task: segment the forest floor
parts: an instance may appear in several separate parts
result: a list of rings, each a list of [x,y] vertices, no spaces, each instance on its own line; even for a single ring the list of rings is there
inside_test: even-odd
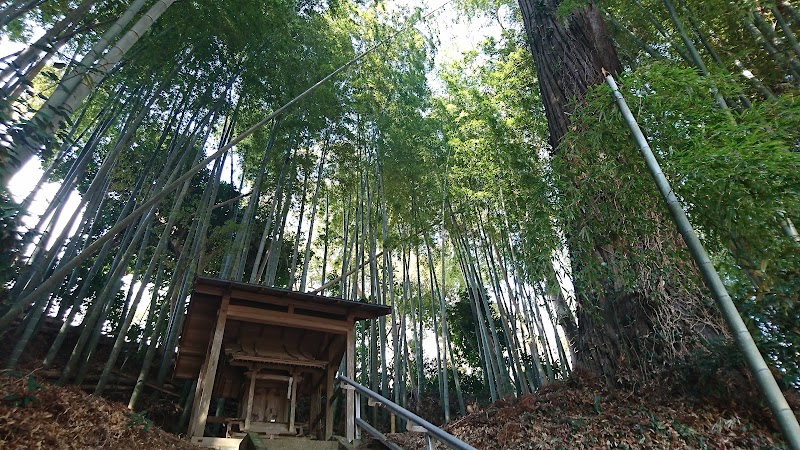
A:
[[[444,429],[478,449],[708,449],[781,449],[786,447],[777,434],[768,412],[759,403],[756,392],[742,391],[735,381],[728,386],[736,392],[712,393],[700,398],[660,388],[642,390],[635,394],[609,388],[589,375],[574,374],[568,381],[547,384],[536,394],[524,396],[514,401],[501,401],[452,422]],[[198,449],[177,436],[160,429],[143,415],[132,413],[123,404],[92,396],[75,386],[63,387],[39,381],[35,373],[20,377],[0,376],[0,448],[6,450],[43,448],[54,449],[119,449],[123,450]],[[426,449],[423,435],[419,433],[396,433],[388,436],[405,450]],[[797,406],[797,397],[791,397],[793,406]]]
[[[63,387],[41,382],[33,375],[19,377],[0,376],[0,448],[5,450],[28,449],[97,449],[140,450],[173,449],[186,450],[198,448],[175,435],[162,430],[144,416],[129,411],[125,405],[90,395],[75,386]]]
[[[40,333],[34,337],[12,373],[0,371],[0,450],[30,449],[103,449],[126,450],[199,449],[187,441],[158,427],[177,423],[181,412],[174,395],[158,399],[149,388],[143,395],[139,412],[131,412],[126,406],[139,368],[137,361],[129,361],[125,367],[118,367],[103,397],[89,395],[106,360],[112,341],[103,338],[97,350],[95,361],[89,368],[86,382],[82,389],[76,385],[60,386],[52,383],[60,376],[69,356],[69,351],[62,352],[49,370],[41,369],[41,363],[58,329],[58,324],[47,323]],[[14,345],[15,329],[0,337],[0,368],[4,365],[6,356],[11,354]],[[67,351],[75,345],[77,333],[68,333],[64,346]]]
[[[703,359],[700,364],[692,364],[648,385],[630,389],[612,388],[591,375],[575,371],[567,380],[547,384],[535,394],[523,396],[513,401],[500,401],[451,422],[443,429],[481,450],[516,449],[786,449],[769,411],[764,405],[754,383],[730,355],[723,354],[715,361]],[[181,414],[176,386],[147,393],[142,399],[138,413],[131,412],[126,406],[130,394],[131,374],[139,373],[135,361],[131,360],[126,367],[120,367],[104,398],[88,395],[95,385],[60,387],[45,381],[57,379],[67,355],[60,357],[50,370],[41,369],[42,352],[48,348],[52,335],[44,332],[33,341],[17,366],[17,376],[0,376],[0,450],[37,448],[60,449],[197,449],[186,441],[157,427],[174,428]],[[419,433],[396,433],[388,436],[404,450],[426,449],[423,435]],[[87,379],[96,380],[107,349],[98,349],[97,363],[92,365]],[[441,412],[435,402],[418,412],[431,421]],[[13,347],[6,339],[0,339],[0,363]],[[795,411],[800,411],[800,397],[791,390],[786,396]]]
[[[662,384],[639,390],[635,393],[609,388],[591,375],[574,373],[568,380],[546,385],[535,394],[523,396],[513,401],[501,401],[445,425],[445,430],[478,449],[691,449],[786,449],[768,410],[763,405],[748,378],[740,374],[721,377],[712,384],[722,389],[689,392]],[[426,449],[422,433],[396,433],[388,436],[404,450]],[[796,412],[799,402],[796,394],[789,397]]]

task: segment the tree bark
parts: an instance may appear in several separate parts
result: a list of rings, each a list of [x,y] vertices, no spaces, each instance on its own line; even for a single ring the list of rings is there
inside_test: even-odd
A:
[[[583,99],[590,87],[604,82],[603,68],[614,75],[621,71],[621,66],[615,49],[605,26],[600,9],[593,3],[568,15],[562,22],[555,13],[562,0],[519,0],[524,24],[536,65],[540,89],[545,108],[551,145],[555,151],[561,139],[567,132],[569,124],[569,116],[576,106],[571,103],[574,99]]]
[[[619,211],[611,193],[602,196],[583,194],[587,185],[597,181],[580,177],[583,153],[580,142],[570,142],[571,149],[559,148],[571,127],[570,114],[578,109],[590,87],[604,83],[604,70],[612,74],[620,72],[620,64],[598,8],[594,3],[577,8],[562,19],[556,16],[561,0],[520,0],[520,6],[536,67],[555,161],[560,162],[572,183],[567,204],[575,204],[580,212],[575,222],[569,224],[566,233],[578,302],[578,338],[576,344],[576,364],[596,373],[611,383],[636,384],[660,375],[666,368],[701,345],[705,339],[719,335],[721,329],[718,311],[711,310],[698,285],[697,271],[685,257],[685,247],[662,207],[634,213]],[[619,233],[610,228],[595,226],[617,223],[628,214],[636,214],[628,220],[649,220],[656,226],[655,235],[639,233]],[[627,176],[639,172],[636,176],[648,176],[635,163],[627,161],[625,156],[617,155]],[[608,175],[623,182],[621,173]],[[654,190],[651,205],[659,204]]]

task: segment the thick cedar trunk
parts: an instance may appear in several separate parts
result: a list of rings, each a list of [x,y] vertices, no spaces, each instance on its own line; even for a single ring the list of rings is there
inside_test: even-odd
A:
[[[582,161],[580,148],[568,152],[557,147],[571,128],[570,116],[582,103],[589,88],[604,82],[603,69],[613,74],[621,71],[620,63],[605,27],[601,12],[593,3],[574,11],[562,19],[556,13],[560,0],[519,0],[522,15],[536,65],[541,94],[545,107],[554,159],[563,163],[572,178],[574,192],[561,194],[576,197],[566,199],[582,211],[577,223],[565,224],[578,305],[578,328],[575,339],[576,364],[603,376],[607,381],[638,383],[651,378],[698,346],[705,337],[715,336],[720,328],[717,314],[707,306],[695,285],[696,271],[692,265],[674,256],[684,247],[664,210],[656,208],[633,212],[619,210],[616,196],[624,194],[624,189],[589,198],[581,194],[588,183],[604,182],[600,180],[585,180],[580,176]],[[630,232],[615,226],[634,220],[648,220],[656,225],[655,230],[647,233]],[[635,162],[624,162],[627,157],[620,153],[621,170],[647,177]],[[613,185],[624,188],[624,176],[609,174]],[[591,244],[587,246],[579,235],[588,231]],[[653,192],[652,205],[659,204]]]
[[[572,13],[564,19],[557,18],[556,9],[562,0],[519,0],[522,16],[536,66],[538,79],[547,119],[551,145],[554,149],[568,130],[570,114],[575,106],[571,101],[583,99],[590,87],[604,82],[603,68],[614,75],[622,70],[615,49],[606,29],[601,12],[593,3]]]

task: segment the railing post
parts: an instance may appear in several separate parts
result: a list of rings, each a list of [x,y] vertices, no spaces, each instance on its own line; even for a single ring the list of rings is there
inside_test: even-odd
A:
[[[361,419],[362,395],[356,392],[356,396],[355,399],[356,403],[355,412],[355,419]],[[361,430],[359,427],[355,427],[355,439],[361,439]]]
[[[346,395],[345,422],[345,436],[349,443],[355,439],[355,394],[353,386],[347,385],[345,391]],[[355,379],[355,336],[354,327],[350,327],[347,332],[346,345],[346,366],[345,371],[349,379]]]
[[[340,375],[337,379],[342,382],[344,386],[354,389],[356,393],[367,397],[376,401],[376,405],[381,405],[404,419],[418,424],[425,430],[429,448],[433,450],[433,443],[429,440],[433,437],[451,449],[464,450],[476,450],[475,448],[448,433],[408,410],[364,386],[358,383],[346,376]],[[361,428],[377,438],[391,449],[397,447],[385,439],[385,436],[361,419],[354,418]]]

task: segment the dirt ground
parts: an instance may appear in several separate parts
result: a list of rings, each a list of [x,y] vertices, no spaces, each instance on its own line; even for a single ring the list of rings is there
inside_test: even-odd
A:
[[[733,381],[727,393],[711,393],[701,398],[664,387],[645,389],[636,394],[610,388],[588,375],[574,374],[568,381],[549,384],[535,394],[524,396],[514,401],[501,401],[450,423],[445,430],[478,449],[667,449],[786,449],[769,412],[759,401],[757,392],[735,388],[739,381]],[[390,436],[391,440],[406,450],[427,448],[421,433],[397,433]]]
[[[691,374],[675,380],[661,380],[651,386],[628,390],[609,387],[587,373],[574,372],[568,380],[546,385],[536,393],[515,400],[501,401],[455,420],[444,429],[480,450],[520,449],[786,449],[769,411],[763,404],[753,382],[744,372],[725,367]],[[122,450],[197,449],[186,441],[157,427],[151,420],[168,425],[175,420],[177,408],[168,397],[149,403],[142,414],[132,413],[124,404],[92,396],[74,386],[63,387],[45,383],[39,375],[44,371],[30,368],[41,360],[40,356],[26,358],[31,360],[22,376],[0,376],[0,449],[118,449]],[[418,433],[395,433],[389,437],[405,450],[425,449],[424,436]],[[787,397],[794,410],[800,412],[800,399],[795,391],[789,391]],[[367,445],[363,448],[379,449],[378,445]]]

